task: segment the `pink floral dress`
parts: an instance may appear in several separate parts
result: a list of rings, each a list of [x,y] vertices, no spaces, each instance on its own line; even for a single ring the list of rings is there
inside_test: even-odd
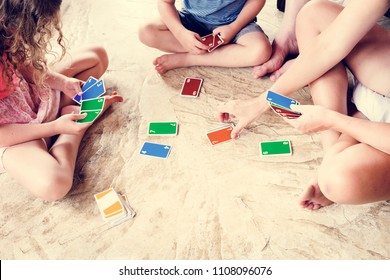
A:
[[[53,90],[46,92],[39,91],[39,90],[36,86],[29,84],[23,80],[22,81],[14,74],[12,86],[7,88],[6,82],[3,79],[2,75],[0,74],[0,124],[23,123],[43,123],[52,121],[56,119],[58,115],[60,102],[60,92]],[[0,65],[1,74],[3,69],[3,65]]]

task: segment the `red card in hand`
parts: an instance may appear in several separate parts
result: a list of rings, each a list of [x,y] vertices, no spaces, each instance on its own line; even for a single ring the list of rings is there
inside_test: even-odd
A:
[[[222,37],[218,34],[217,33],[214,37],[214,44],[210,49],[209,47],[208,52],[210,52],[214,50],[225,42],[223,41]]]
[[[198,78],[194,78],[186,77],[183,84],[181,91],[181,96],[190,97],[196,97],[199,95],[203,80],[204,79]]]
[[[210,52],[214,50],[218,47],[224,43],[224,42],[221,36],[218,34],[216,35],[210,34],[201,38],[204,45],[208,46],[208,52]]]
[[[201,38],[202,39],[202,43],[209,47],[210,48],[212,48],[214,45],[214,38],[213,34],[210,34]]]
[[[282,108],[272,105],[270,105],[273,111],[279,115],[283,117],[286,117],[290,119],[293,118],[297,118],[301,116],[301,113],[292,111]]]
[[[227,125],[217,129],[212,130],[207,133],[207,136],[211,144],[213,145],[232,140],[231,135],[231,133],[233,129],[233,125],[231,124]]]

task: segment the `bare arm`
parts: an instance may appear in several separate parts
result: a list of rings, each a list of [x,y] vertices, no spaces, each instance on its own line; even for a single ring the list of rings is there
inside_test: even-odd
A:
[[[275,37],[272,43],[272,53],[271,57],[268,61],[261,65],[257,66],[253,69],[253,76],[256,78],[262,77],[268,73],[273,73],[270,77],[273,82],[285,71],[281,68],[286,58],[290,54],[298,54],[298,49],[296,37],[295,32],[295,26],[296,18],[298,13],[301,9],[309,0],[287,0],[286,5],[282,23],[280,28]]]
[[[265,0],[249,0],[244,4],[243,8],[237,17],[232,23],[225,25],[220,26],[213,30],[213,34],[220,34],[223,39],[225,44],[228,44],[240,30],[244,27],[256,17],[263,7],[265,3]]]
[[[42,138],[50,137],[56,135],[55,131],[54,122],[51,122],[43,124],[6,124],[0,125],[0,147],[6,146],[10,146],[30,141]]]
[[[234,29],[237,33],[245,26],[255,18],[259,13],[264,6],[265,2],[265,0],[248,0],[239,14],[235,21],[230,24]]]
[[[78,134],[90,126],[93,123],[78,123],[74,121],[85,118],[86,114],[76,114],[66,114],[51,122],[39,124],[4,124],[0,125],[0,147],[5,147],[23,143],[34,140],[50,137],[61,134]]]
[[[160,14],[162,21],[166,24],[168,28],[177,39],[178,35],[182,32],[183,32],[187,31],[181,22],[176,9],[175,6],[175,0],[159,0],[158,3],[158,10]]]
[[[58,90],[62,92],[68,96],[68,97],[73,98],[77,94],[81,94],[81,85],[83,81],[77,79],[72,77],[68,77],[62,74],[56,72],[49,69],[46,75],[45,82],[51,89]],[[26,80],[30,83],[32,83],[32,74],[31,65],[27,65],[18,69]]]
[[[317,105],[300,105],[296,106],[292,105],[292,109],[301,112],[302,116],[294,120],[287,121],[303,133],[313,133],[331,129],[348,135],[360,142],[371,146],[390,155],[390,142],[387,140],[390,139],[390,123],[375,122],[364,119],[348,116],[325,108]]]
[[[175,6],[175,0],[158,0],[158,10],[160,14],[161,19],[173,35],[179,42],[183,47],[184,49],[193,54],[201,54],[206,52],[207,46],[202,43],[199,34],[186,29],[181,22],[181,21]]]
[[[334,21],[321,33],[314,39],[310,47],[302,51],[295,61],[290,67],[274,84],[270,89],[283,94],[289,94],[296,90],[305,86],[321,76],[347,56],[355,46],[376,23],[379,18],[386,12],[390,1],[378,0],[372,0],[369,5],[366,0],[353,0],[344,9]],[[350,20],[358,17],[359,21]]]

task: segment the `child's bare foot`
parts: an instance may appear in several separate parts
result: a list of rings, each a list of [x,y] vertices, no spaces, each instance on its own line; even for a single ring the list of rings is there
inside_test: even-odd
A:
[[[304,191],[301,195],[299,199],[299,203],[302,208],[305,208],[311,210],[317,210],[325,206],[332,204],[333,202],[326,198],[321,191],[318,184],[317,180],[314,180]]]
[[[110,95],[104,96],[103,96],[105,99],[103,110],[102,112],[106,111],[113,103],[119,102],[123,102],[124,98],[115,91],[113,91]]]
[[[287,71],[287,70],[291,65],[295,59],[293,59],[286,61],[281,67],[281,68],[274,72],[270,75],[270,80],[274,82]]]
[[[183,53],[177,53],[173,54],[168,54],[158,57],[153,61],[153,65],[155,65],[155,69],[159,74],[163,74],[170,70],[186,66],[184,62],[187,54]]]

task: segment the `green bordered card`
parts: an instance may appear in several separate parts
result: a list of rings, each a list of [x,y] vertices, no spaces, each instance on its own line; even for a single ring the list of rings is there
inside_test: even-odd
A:
[[[148,135],[153,136],[172,136],[177,135],[178,131],[178,123],[176,122],[150,122],[148,128]]]
[[[105,99],[103,98],[93,98],[95,99],[84,100],[82,101],[80,111],[80,115],[84,113],[88,115],[83,119],[75,121],[81,123],[86,123],[93,122],[100,114],[104,106]]]
[[[278,140],[276,141],[266,141],[260,142],[259,147],[260,145],[260,155],[263,156],[288,156],[292,155],[292,148],[290,140]]]

